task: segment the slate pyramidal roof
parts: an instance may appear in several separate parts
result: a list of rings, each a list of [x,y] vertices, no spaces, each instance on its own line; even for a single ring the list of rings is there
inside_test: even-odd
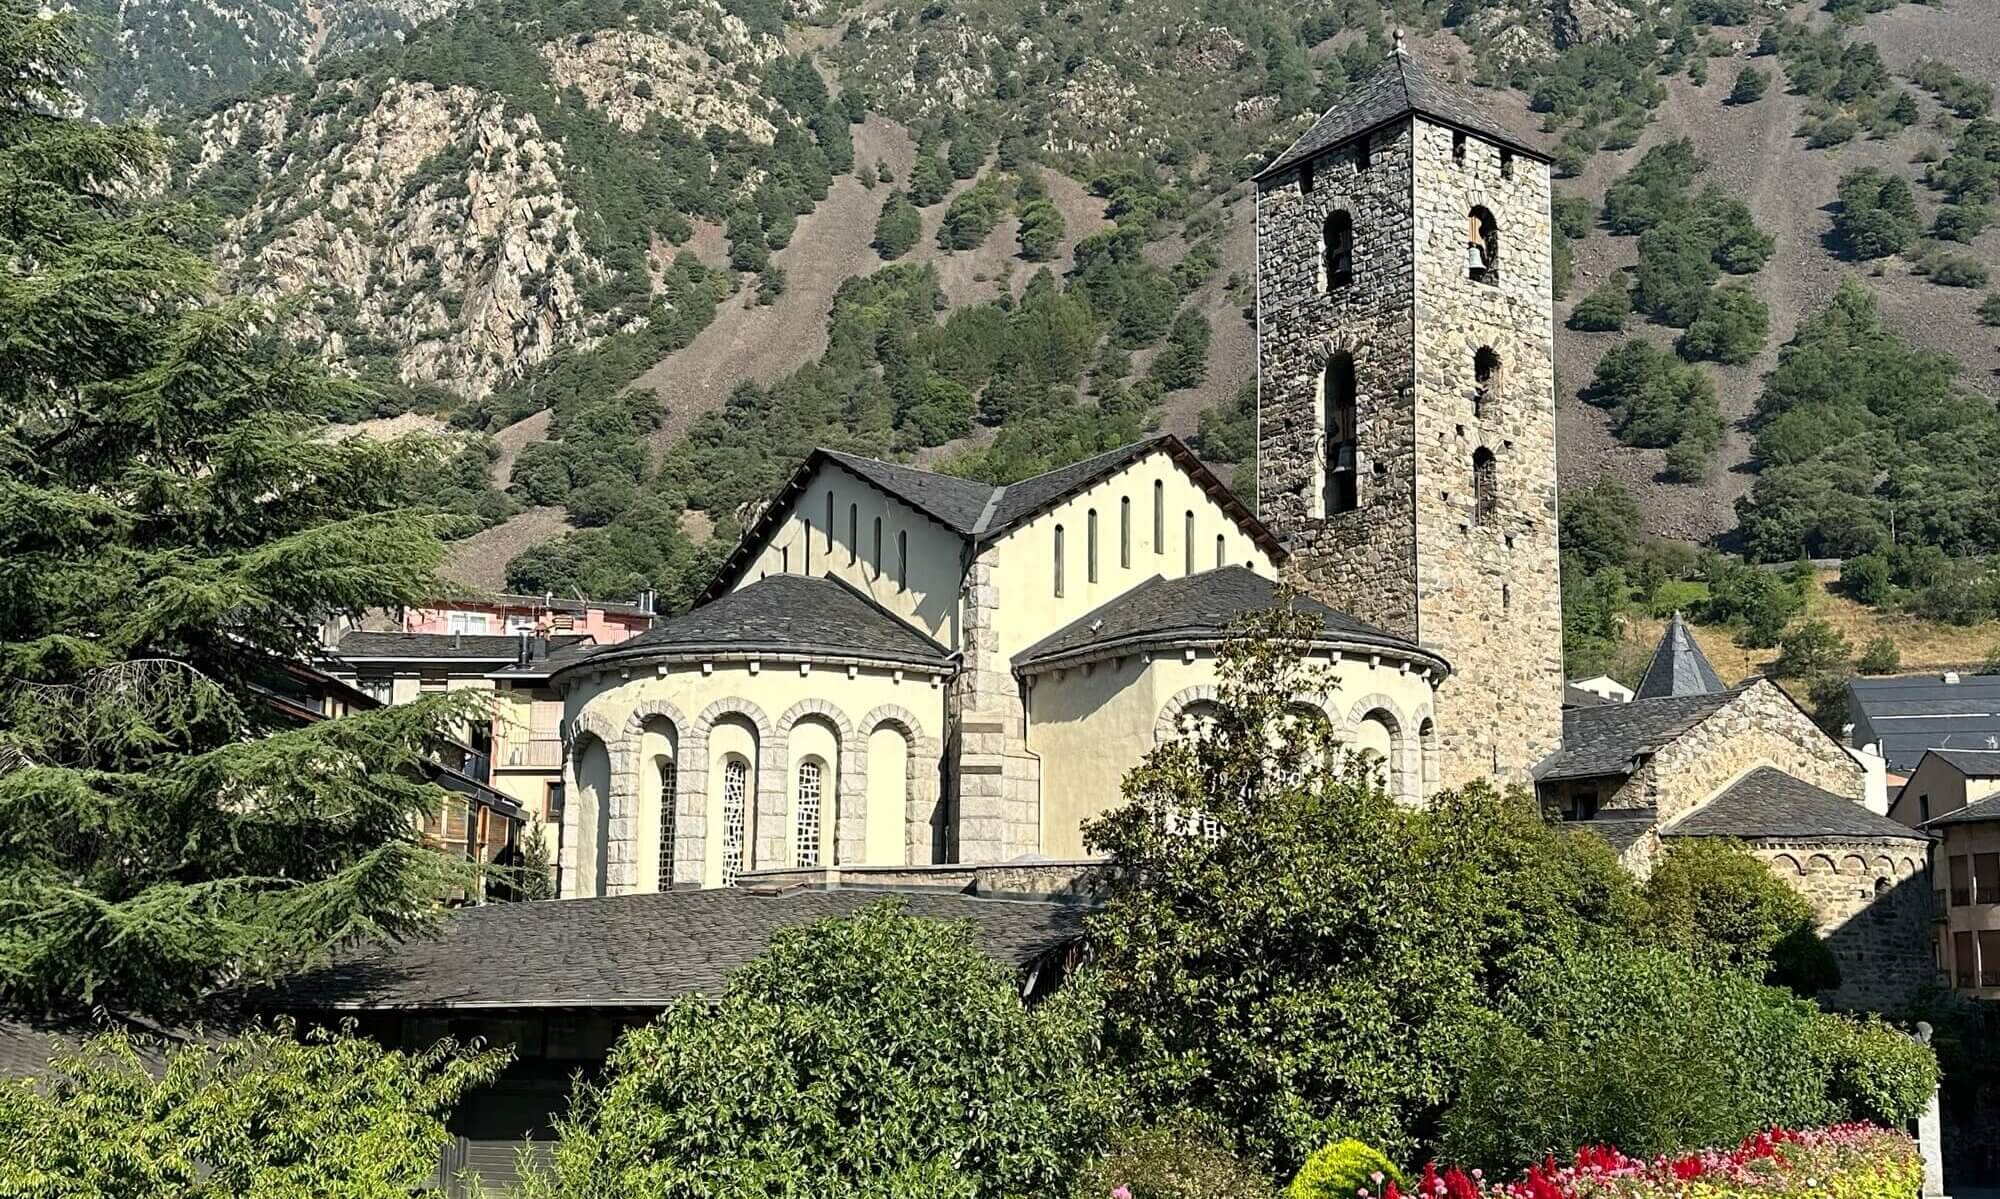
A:
[[[1015,483],[998,486],[824,448],[814,450],[778,491],[695,602],[698,608],[720,597],[732,588],[817,470],[830,462],[978,546],[995,541],[1070,497],[1154,453],[1165,453],[1261,548],[1276,559],[1286,556],[1284,544],[1175,436],[1162,433]]]
[[[1354,87],[1256,177],[1262,179],[1351,140],[1414,114],[1471,134],[1540,161],[1550,161],[1547,152],[1525,143],[1498,123],[1476,103],[1447,84],[1403,46],[1399,35],[1396,47],[1373,75]]]
[[[1675,611],[1634,694],[1634,701],[1674,696],[1716,694],[1729,690],[1700,649],[1681,614]]]

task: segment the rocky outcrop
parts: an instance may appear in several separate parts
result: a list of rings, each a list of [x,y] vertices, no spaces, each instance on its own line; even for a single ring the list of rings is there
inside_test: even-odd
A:
[[[1640,25],[1641,15],[1619,0],[1550,0],[1549,19],[1555,45],[1559,50],[1580,44],[1601,44],[1619,40],[1634,32]]]
[[[218,257],[226,276],[240,292],[270,298],[311,297],[292,319],[291,334],[338,357],[389,356],[403,381],[432,384],[474,399],[568,344],[582,343],[604,331],[586,311],[579,293],[604,271],[583,249],[576,206],[560,182],[561,149],[544,138],[531,115],[509,115],[500,99],[471,90],[405,82],[391,84],[369,105],[347,84],[329,86],[314,102],[286,97],[235,105],[193,128],[200,141],[191,181],[199,183],[247,141],[265,178],[257,203],[230,225]]]
[[[626,132],[639,132],[656,113],[696,129],[715,127],[769,145],[776,128],[765,114],[766,102],[731,77],[731,68],[702,48],[662,34],[615,30],[560,39],[540,49],[556,85],[576,88],[589,103]],[[742,32],[753,53],[765,50],[768,39],[750,39],[747,30]]]

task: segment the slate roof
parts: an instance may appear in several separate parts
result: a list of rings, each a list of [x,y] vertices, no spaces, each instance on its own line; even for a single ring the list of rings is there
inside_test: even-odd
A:
[[[775,496],[695,602],[702,605],[724,593],[745,571],[777,522],[788,514],[790,503],[821,464],[830,461],[977,545],[996,540],[1062,501],[1154,452],[1164,452],[1267,553],[1281,558],[1284,544],[1176,437],[1162,433],[1013,484],[996,486],[823,448],[813,451]]]
[[[1621,702],[1577,686],[1571,683],[1565,683],[1562,706],[1568,708],[1599,706]]]
[[[1661,832],[1663,836],[1695,836],[1797,840],[1814,838],[1928,840],[1924,833],[1865,809],[1860,803],[1812,785],[1772,767],[1761,767],[1744,776],[1710,801]]]
[[[435,938],[372,946],[338,962],[294,976],[247,1000],[262,1010],[317,1011],[374,1008],[408,1009],[659,1008],[691,993],[719,997],[727,973],[762,953],[775,930],[829,917],[846,916],[885,897],[882,891],[802,888],[770,896],[739,887],[460,908]],[[986,899],[958,894],[899,893],[909,915],[972,922],[981,948],[996,960],[1022,969],[1080,938],[1085,907],[1073,904]]]
[[[1634,694],[1634,700],[1674,696],[1720,693],[1728,689],[1700,649],[1680,613],[1676,611],[1672,616]]]
[[[665,654],[766,652],[822,655],[946,669],[955,659],[946,648],[849,585],[834,578],[781,574],[767,577],[672,618],[661,621],[644,633],[570,660],[558,669]]]
[[[1975,778],[2000,778],[2000,750],[1931,749],[1926,754],[1938,756],[1968,777]]]
[[[1740,689],[1718,693],[1667,697],[1571,709],[1563,712],[1563,748],[1543,762],[1535,773],[1538,782],[1629,773],[1636,758],[1653,753],[1697,725],[1740,694]]]
[[[1228,635],[1241,614],[1274,608],[1278,596],[1276,583],[1242,566],[1228,566],[1174,579],[1156,576],[1074,621],[1014,657],[1016,670],[1047,665],[1113,647],[1212,639]],[[1293,599],[1293,609],[1319,615],[1321,635],[1328,640],[1363,644],[1408,656],[1422,655],[1443,662],[1414,644],[1310,598],[1299,596]]]
[[[1861,677],[1849,681],[1850,712],[1856,724],[1855,743],[1876,743],[1892,773],[1907,775],[1914,770],[1924,751],[1935,749],[2000,749],[2000,675],[1961,675],[1957,683],[1948,683],[1938,674],[1919,676]]]
[[[472,634],[377,632],[354,630],[343,634],[335,650],[339,658],[349,661],[377,658],[485,661],[504,659],[511,661],[518,656],[520,643],[518,634]],[[581,635],[564,635],[549,637],[551,651],[590,640]]]
[[[2000,821],[2000,796],[1989,796],[1933,818],[1923,823],[1924,828],[1935,828],[1950,825],[1984,823]]]
[[[1638,842],[1656,825],[1658,817],[1657,808],[1643,808],[1602,810],[1587,820],[1565,822],[1562,827],[1571,831],[1587,831],[1595,834],[1608,843],[1614,851],[1622,854]]]
[[[1281,155],[1256,175],[1261,179],[1413,113],[1417,114],[1542,161],[1550,160],[1547,153],[1525,143],[1491,118],[1477,104],[1439,79],[1424,63],[1399,47],[1375,73],[1344,95]]]

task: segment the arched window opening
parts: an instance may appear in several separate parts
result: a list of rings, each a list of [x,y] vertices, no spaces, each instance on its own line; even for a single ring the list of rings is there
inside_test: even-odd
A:
[[[906,591],[908,586],[908,530],[899,530],[897,534],[897,552],[898,556],[897,585],[899,591]]]
[[[724,767],[723,792],[722,882],[724,886],[733,885],[744,867],[749,764],[744,758],[732,756],[726,760]]]
[[[1323,232],[1323,256],[1324,284],[1327,290],[1351,285],[1353,276],[1353,228],[1350,214],[1345,209],[1333,211],[1326,219]]]
[[[1463,165],[1466,159],[1467,147],[1467,134],[1462,131],[1454,131],[1452,135],[1452,157],[1455,164]]]
[[[816,868],[820,862],[821,820],[823,765],[818,758],[808,758],[800,763],[798,770],[795,815],[795,866],[802,868]]]
[[[1364,172],[1371,167],[1372,155],[1371,137],[1365,135],[1357,140],[1355,158],[1357,169]]]
[[[1482,346],[1476,352],[1474,358],[1474,374],[1475,384],[1474,395],[1475,417],[1484,420],[1490,415],[1492,402],[1499,383],[1501,364],[1500,358],[1490,346]]]
[[[658,887],[662,892],[673,888],[675,860],[675,842],[677,831],[677,769],[675,760],[669,757],[659,757],[656,762],[660,786],[660,839],[658,857]]]
[[[1497,283],[1499,266],[1500,244],[1497,224],[1491,212],[1482,206],[1474,206],[1467,215],[1466,250],[1467,275],[1473,280],[1488,283]]]
[[[1152,531],[1153,547],[1156,554],[1164,554],[1164,486],[1162,481],[1156,479],[1153,485],[1153,512]]]
[[[1500,167],[1503,178],[1512,179],[1514,175],[1514,156],[1512,150],[1502,149],[1500,153]]]
[[[833,491],[829,489],[825,495],[826,516],[824,531],[825,542],[824,547],[830,559],[834,545],[835,525],[836,499]]]
[[[1089,509],[1087,515],[1086,561],[1087,571],[1087,582],[1095,584],[1098,580],[1098,515],[1096,509]]]
[[[1495,457],[1489,449],[1482,447],[1474,453],[1472,462],[1473,466],[1475,505],[1475,523],[1483,525],[1492,523],[1497,513],[1498,503],[1497,465]]]
[[[1131,521],[1131,502],[1129,497],[1125,497],[1121,499],[1120,522],[1120,564],[1122,569],[1129,569],[1131,565],[1131,542],[1132,538]]]
[[[858,559],[859,536],[858,515],[858,504],[851,503],[849,511],[848,531],[849,549],[849,566],[855,565]]]
[[[1184,574],[1190,575],[1195,572],[1195,515],[1192,509],[1186,511],[1184,519]]]
[[[1053,595],[1059,598],[1064,595],[1064,584],[1065,531],[1063,525],[1056,525],[1054,529],[1053,542]]]
[[[1343,353],[1334,356],[1327,366],[1323,382],[1325,410],[1324,509],[1328,515],[1354,510],[1358,505],[1356,388],[1354,363],[1350,355]]]
[[[1224,535],[1218,534],[1215,539],[1214,568],[1219,570],[1225,565],[1225,549],[1226,543]]]
[[[874,577],[879,579],[884,571],[883,519],[879,516],[873,519],[873,548],[872,561]]]
[[[1301,194],[1310,194],[1313,190],[1315,180],[1314,175],[1314,167],[1312,161],[1307,161],[1300,166],[1298,175]]]

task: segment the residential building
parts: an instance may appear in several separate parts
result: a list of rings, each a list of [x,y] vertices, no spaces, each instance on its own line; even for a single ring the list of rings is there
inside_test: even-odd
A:
[[[1935,957],[1939,984],[1961,994],[1984,999],[2000,999],[2000,750],[1933,749],[1923,754],[1891,813],[1896,819],[1937,836],[1933,905],[1936,921]]]
[[[1892,783],[1907,779],[1925,752],[1934,749],[2000,750],[2000,675],[1966,674],[1948,671],[1927,675],[1852,678],[1848,685],[1850,745],[1873,748],[1884,757]]]
[[[398,624],[405,633],[480,635],[528,633],[545,636],[583,636],[600,645],[614,644],[646,630],[655,618],[655,594],[646,590],[632,603],[502,593],[436,601],[429,605],[402,611]]]

